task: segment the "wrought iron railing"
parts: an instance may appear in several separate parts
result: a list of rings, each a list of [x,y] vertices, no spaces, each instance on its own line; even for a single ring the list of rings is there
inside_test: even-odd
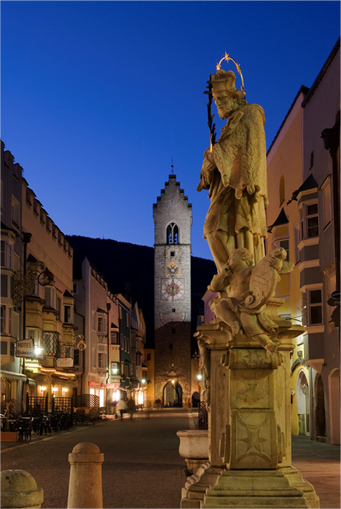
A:
[[[60,346],[59,333],[54,331],[43,331],[43,339],[42,337],[43,343],[44,355],[48,356],[52,356],[59,357],[60,353]]]
[[[82,395],[78,395],[76,398],[76,407],[99,408],[100,406],[100,401],[99,396],[98,396],[91,394],[84,394]]]

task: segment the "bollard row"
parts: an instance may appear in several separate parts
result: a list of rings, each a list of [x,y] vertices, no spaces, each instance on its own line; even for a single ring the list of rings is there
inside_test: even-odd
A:
[[[69,455],[70,471],[68,497],[67,508],[70,509],[103,509],[102,480],[102,465],[104,456],[96,445],[91,443],[80,443],[74,447],[73,451]],[[42,488],[38,488],[35,480],[28,472],[21,470],[6,470],[1,473],[1,505],[2,509],[40,509],[44,499],[44,493]]]

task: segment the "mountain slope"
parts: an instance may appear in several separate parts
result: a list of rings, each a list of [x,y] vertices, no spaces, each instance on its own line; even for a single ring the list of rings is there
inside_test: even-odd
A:
[[[134,304],[135,300],[143,311],[147,330],[147,345],[152,347],[154,336],[154,248],[106,239],[97,239],[79,236],[66,236],[74,250],[74,274],[76,278],[80,275],[81,264],[85,256],[92,263],[105,279],[111,292],[115,294],[120,293]],[[192,328],[194,333],[198,315],[203,314],[203,303],[202,298],[215,271],[215,266],[213,261],[191,256],[192,290]]]

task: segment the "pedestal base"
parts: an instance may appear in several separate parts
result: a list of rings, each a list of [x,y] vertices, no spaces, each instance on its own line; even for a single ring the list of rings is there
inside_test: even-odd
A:
[[[303,479],[298,470],[292,467],[273,470],[223,470],[211,467],[205,462],[196,474],[189,478],[182,494],[181,508],[262,508],[296,508],[320,508],[319,499],[312,485]]]

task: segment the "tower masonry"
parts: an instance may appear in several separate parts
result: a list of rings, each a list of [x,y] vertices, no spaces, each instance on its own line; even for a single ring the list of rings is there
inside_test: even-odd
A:
[[[192,207],[176,179],[176,175],[169,175],[169,179],[153,207],[153,213],[155,233],[154,256],[154,288],[155,292],[154,303],[155,347],[155,398],[159,398],[165,406],[179,406],[189,404],[191,393],[191,244]]]

